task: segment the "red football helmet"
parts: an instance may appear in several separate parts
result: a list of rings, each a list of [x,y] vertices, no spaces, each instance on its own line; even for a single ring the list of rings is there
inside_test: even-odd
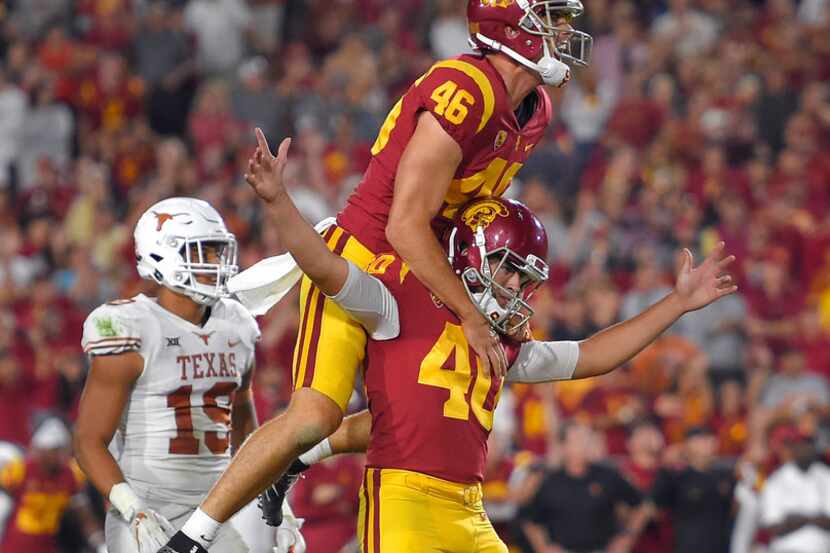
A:
[[[536,216],[522,203],[505,198],[484,198],[469,202],[460,208],[446,242],[450,265],[460,277],[471,299],[499,332],[510,335],[529,320],[533,312],[527,301],[536,289],[548,279],[549,269],[545,261],[548,249],[548,241],[545,228]],[[501,271],[519,274],[519,290],[514,290],[499,284]]]
[[[467,12],[471,45],[478,50],[502,52],[540,75],[545,83],[557,86],[561,85],[561,62],[582,66],[588,65],[593,40],[589,34],[567,27],[557,26],[557,21],[564,16],[569,20],[582,14],[583,6],[581,0],[468,0]]]

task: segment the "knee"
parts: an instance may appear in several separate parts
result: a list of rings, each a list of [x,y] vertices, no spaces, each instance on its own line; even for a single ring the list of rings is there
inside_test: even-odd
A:
[[[294,440],[296,448],[302,453],[306,451],[335,432],[342,422],[343,414],[339,406],[332,400],[320,393],[309,389],[295,391],[288,409],[285,414],[285,424],[289,424],[294,430]]]

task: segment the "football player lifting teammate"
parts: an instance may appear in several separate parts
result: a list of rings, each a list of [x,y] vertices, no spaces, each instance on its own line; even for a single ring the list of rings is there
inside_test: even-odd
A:
[[[431,293],[458,316],[462,332],[488,374],[503,376],[507,365],[501,343],[448,264],[437,236],[448,226],[459,206],[476,197],[501,196],[545,132],[552,115],[551,103],[543,85],[562,86],[570,79],[570,65],[587,65],[592,37],[573,28],[570,22],[584,11],[580,0],[469,0],[467,10],[471,41],[478,53],[437,62],[410,87],[389,113],[372,148],[372,157],[363,179],[324,238],[330,250],[365,271],[380,252],[394,251]],[[252,437],[240,453],[243,457],[230,468],[202,504],[203,514],[222,523],[287,469],[292,460],[337,430],[366,354],[366,330],[306,277],[301,284],[301,325],[294,354],[293,379],[295,390],[287,411]],[[288,149],[287,140],[279,148],[282,156]]]
[[[580,342],[539,342],[520,335],[533,313],[527,299],[548,277],[546,232],[539,221],[522,203],[498,198],[479,199],[460,206],[446,233],[443,250],[453,273],[460,276],[465,296],[488,321],[507,353],[507,371],[504,377],[487,372],[464,334],[461,318],[432,293],[394,251],[377,254],[364,271],[353,262],[330,252],[322,238],[304,221],[281,185],[287,145],[274,159],[259,131],[259,143],[247,179],[263,200],[288,249],[309,279],[369,333],[365,379],[370,411],[349,417],[336,433],[300,458],[309,463],[335,453],[368,450],[358,529],[362,551],[375,553],[409,551],[506,552],[481,506],[481,482],[494,411],[505,381],[532,383],[597,376],[609,372],[635,355],[687,311],[697,309],[736,290],[725,270],[735,257],[724,257],[722,242],[702,264],[693,268],[691,253],[684,249],[674,292],[639,315]],[[245,488],[256,475],[256,468],[239,462],[247,449],[249,463],[267,464],[267,450],[247,444],[235,461],[234,484]],[[164,551],[202,551],[206,545],[195,533],[179,532]],[[200,510],[198,534],[210,536],[221,526]],[[264,508],[266,516],[281,504],[266,498]]]

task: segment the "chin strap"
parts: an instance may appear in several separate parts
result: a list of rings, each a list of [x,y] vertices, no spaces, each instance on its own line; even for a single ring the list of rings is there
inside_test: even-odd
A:
[[[500,306],[498,302],[494,297],[490,288],[483,292],[472,293],[471,295],[482,313],[485,314],[489,321],[492,323],[500,321],[508,315],[508,311]]]
[[[497,41],[491,39],[477,32],[475,36],[479,41],[495,51],[501,52],[513,59],[524,66],[539,74],[545,84],[552,86],[559,87],[565,84],[570,79],[570,68],[563,62],[551,55],[547,42],[543,40],[544,53],[539,62],[534,63],[511,48]]]

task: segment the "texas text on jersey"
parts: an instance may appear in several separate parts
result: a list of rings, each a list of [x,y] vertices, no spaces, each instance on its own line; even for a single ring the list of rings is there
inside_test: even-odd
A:
[[[230,413],[233,396],[253,360],[255,344],[259,337],[259,329],[251,315],[235,300],[222,299],[212,306],[210,316],[204,326],[197,326],[160,307],[153,298],[139,295],[131,299],[121,300],[102,305],[91,313],[84,324],[83,349],[91,355],[110,355],[136,351],[144,359],[144,369],[136,382],[122,416],[112,448],[116,450],[116,459],[128,482],[140,495],[161,501],[196,505],[210,488],[227,465],[229,457]]]

